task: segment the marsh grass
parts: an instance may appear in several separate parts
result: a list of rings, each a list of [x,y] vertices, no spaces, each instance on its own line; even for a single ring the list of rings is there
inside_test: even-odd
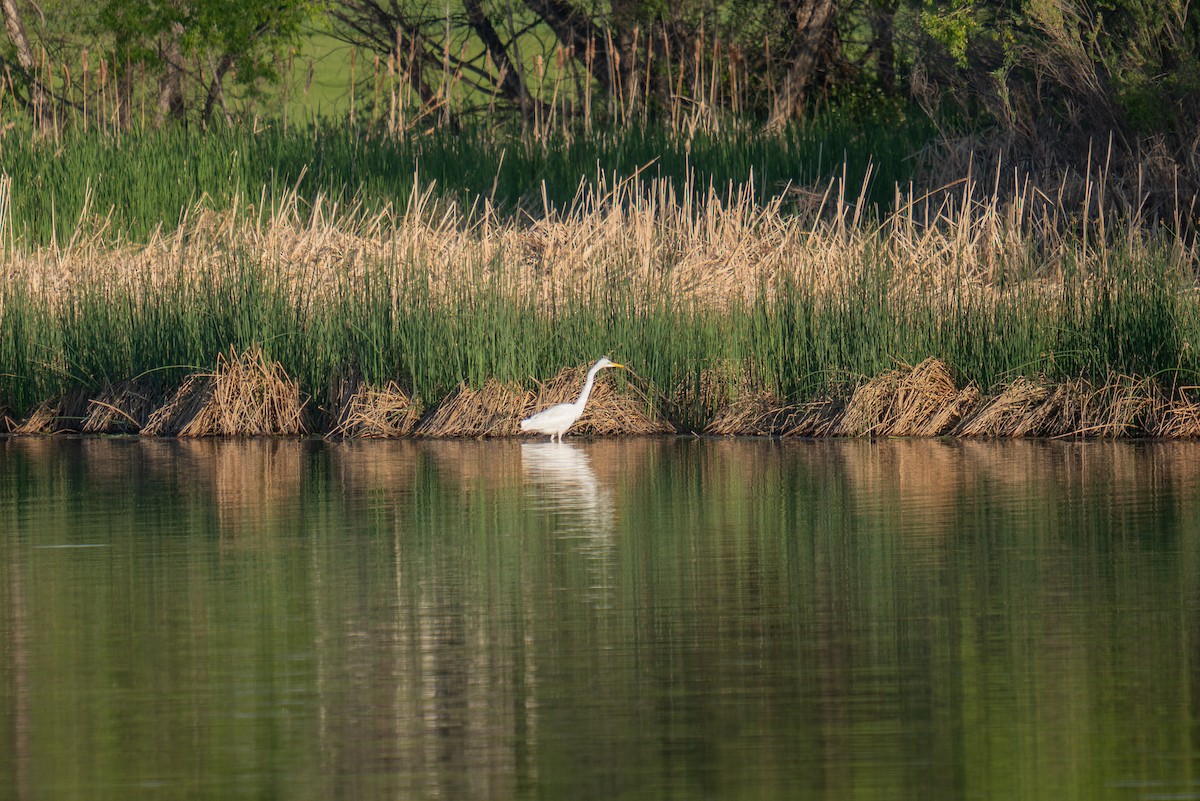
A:
[[[93,131],[69,132],[56,142],[19,136],[4,137],[0,153],[0,174],[11,180],[7,215],[0,221],[7,234],[31,245],[67,246],[78,233],[139,241],[189,225],[196,205],[211,210],[262,208],[289,195],[299,196],[302,211],[319,213],[323,206],[358,207],[373,213],[406,201],[415,192],[433,188],[436,202],[469,208],[484,199],[505,216],[541,218],[549,209],[569,206],[583,186],[594,188],[605,177],[663,179],[681,192],[686,184],[723,191],[753,180],[759,203],[785,192],[789,203],[799,198],[790,188],[815,187],[821,192],[830,181],[845,182],[849,192],[863,192],[866,201],[884,208],[892,199],[892,186],[910,181],[916,162],[907,156],[927,142],[931,130],[924,120],[824,115],[810,122],[767,134],[749,128],[683,133],[659,126],[635,124],[587,135],[531,141],[507,127],[478,127],[406,137],[377,136],[353,126],[313,129],[218,127],[205,131],[180,127],[141,130],[116,137]]]
[[[486,205],[465,210],[417,186],[403,205],[374,211],[291,195],[267,210],[197,208],[184,226],[134,245],[77,231],[64,247],[5,242],[10,280],[0,291],[0,398],[28,432],[61,430],[110,407],[110,426],[141,420],[146,408],[114,400],[113,388],[126,387],[126,400],[153,397],[158,405],[142,432],[184,433],[178,408],[201,403],[215,376],[240,374],[249,388],[229,390],[235,418],[251,419],[272,403],[262,384],[280,387],[288,402],[264,424],[198,426],[206,434],[369,430],[368,417],[380,414],[393,434],[486,436],[512,434],[521,415],[577,392],[578,370],[605,353],[633,366],[635,375],[609,377],[614,405],[592,426],[596,432],[666,430],[818,436],[961,434],[973,436],[1187,434],[1197,431],[1189,387],[1200,384],[1194,344],[1200,332],[1194,282],[1195,252],[1168,233],[1111,228],[1103,243],[1047,233],[1041,219],[975,201],[966,189],[961,202],[873,218],[843,194],[831,194],[812,215],[797,217],[747,184],[724,193],[666,180],[610,181],[603,176],[561,208],[549,206],[537,221],[515,221]],[[348,402],[305,403],[312,398],[353,398],[362,389],[387,408],[346,411]],[[344,376],[355,376],[355,391],[338,387]]]

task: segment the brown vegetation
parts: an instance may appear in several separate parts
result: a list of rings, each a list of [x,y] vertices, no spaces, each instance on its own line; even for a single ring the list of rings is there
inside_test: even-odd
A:
[[[974,385],[959,386],[944,361],[930,358],[911,368],[896,368],[844,391],[805,404],[791,404],[769,392],[751,391],[718,407],[703,432],[716,436],[842,437],[1081,438],[1159,437],[1190,438],[1200,436],[1200,406],[1195,387],[1165,388],[1151,379],[1114,375],[1097,385],[1081,380],[1059,382],[1019,377],[985,395]],[[100,433],[179,437],[293,435],[308,433],[307,402],[296,383],[256,348],[241,354],[219,354],[215,372],[192,374],[160,404],[133,381],[106,387],[96,399],[77,392],[37,406],[26,419],[15,422],[7,412],[0,413],[1,434],[28,435],[63,433]],[[421,405],[393,381],[382,387],[349,381],[330,421],[328,436],[348,439],[418,437],[451,438],[517,437],[521,417],[577,397],[587,367],[567,368],[534,391],[491,379],[477,390],[465,383],[422,416]],[[611,376],[598,379],[583,415],[570,433],[588,436],[668,434],[677,430],[644,394],[629,385],[619,386]]]
[[[564,370],[541,386],[536,393],[491,379],[478,390],[463,384],[415,426],[414,435],[428,437],[479,437],[518,436],[520,419],[555,404],[574,401],[580,392],[587,369],[587,365]],[[647,400],[628,391],[618,391],[611,376],[597,379],[584,413],[570,431],[585,435],[648,434],[673,432],[674,428],[649,411]]]
[[[1133,228],[1117,239],[1110,228],[1097,242],[1057,234],[1063,208],[976,201],[969,186],[955,203],[923,207],[913,200],[880,222],[870,221],[833,186],[812,213],[801,218],[782,211],[782,199],[761,207],[748,186],[726,197],[637,180],[581,192],[573,206],[527,226],[498,218],[486,205],[479,213],[446,206],[435,213],[429,193],[415,193],[404,209],[369,215],[317,204],[306,214],[294,195],[266,214],[236,209],[221,213],[199,210],[173,234],[155,237],[146,245],[115,245],[84,227],[63,246],[26,249],[10,238],[0,240],[9,273],[49,308],[69,302],[78,286],[122,287],[134,296],[179,282],[211,283],[246,260],[262,266],[263,274],[312,306],[357,291],[355,282],[401,255],[430,275],[427,303],[449,303],[483,280],[547,306],[604,280],[632,288],[631,298],[667,294],[700,311],[753,302],[778,294],[787,283],[835,296],[862,279],[864,265],[887,263],[885,293],[915,292],[934,305],[1004,298],[1020,287],[1022,301],[1053,306],[1064,295],[1064,270],[1099,271],[1117,249],[1130,262],[1166,257],[1181,276],[1195,272],[1198,245],[1176,238],[1170,251]],[[1046,437],[1195,436],[1200,434],[1200,410],[1193,387],[1163,387],[1150,378],[1114,374],[1098,384],[1022,377],[989,389],[958,383],[947,363],[931,358],[913,367],[897,368],[806,403],[774,394],[744,377],[749,365],[719,363],[700,372],[697,382],[650,399],[610,377],[601,380],[575,433],[600,435],[669,432],[684,406],[705,409],[704,431],[713,435]],[[300,385],[259,350],[219,355],[214,372],[192,374],[164,401],[131,381],[50,400],[15,425],[0,414],[0,428],[23,434],[73,432],[192,436],[296,435],[311,430]],[[376,387],[348,381],[330,401],[328,432],[341,437],[460,437],[515,436],[521,416],[577,396],[583,367],[565,370],[535,390],[493,380],[478,388],[463,384],[446,399],[415,399],[393,381]],[[8,295],[0,286],[0,310]]]
[[[347,381],[343,386],[335,403],[335,417],[333,425],[327,436],[353,438],[395,438],[410,434],[421,415],[421,406],[393,380],[380,388],[356,381]]]
[[[233,352],[218,355],[214,373],[190,375],[168,400],[151,414],[141,433],[145,435],[172,435],[182,437],[284,435],[304,434],[307,430],[304,399],[296,382],[288,378],[278,364],[268,362],[260,349],[254,348],[240,355]]]

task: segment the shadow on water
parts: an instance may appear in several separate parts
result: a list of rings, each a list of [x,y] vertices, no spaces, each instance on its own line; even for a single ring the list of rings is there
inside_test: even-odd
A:
[[[1141,799],[1191,797],[1196,792],[1200,633],[1200,446],[1188,443],[886,441],[804,442],[664,439],[538,443],[0,439],[0,777],[0,798],[252,797],[323,798],[965,798]]]

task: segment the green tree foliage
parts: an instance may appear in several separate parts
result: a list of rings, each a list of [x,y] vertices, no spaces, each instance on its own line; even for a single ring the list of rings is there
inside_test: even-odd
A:
[[[1200,164],[1196,160],[1200,122],[1200,8],[1179,0],[1018,0],[913,0],[917,18],[910,75],[912,96],[939,114],[950,104],[971,126],[989,128],[1000,137],[989,150],[1038,170],[1067,168],[1083,172],[1104,165],[1107,180],[1121,187],[1130,205],[1165,212],[1200,189]]]
[[[117,52],[118,62],[148,64],[159,77],[159,115],[187,116],[189,106],[199,106],[202,119],[207,121],[216,106],[223,103],[223,85],[229,76],[245,87],[252,87],[258,79],[274,79],[273,57],[281,47],[295,40],[302,24],[314,14],[317,5],[311,0],[168,0],[162,3],[151,0],[104,0],[98,17],[103,31]],[[195,99],[186,97],[184,75],[191,70],[194,84],[201,88]]]

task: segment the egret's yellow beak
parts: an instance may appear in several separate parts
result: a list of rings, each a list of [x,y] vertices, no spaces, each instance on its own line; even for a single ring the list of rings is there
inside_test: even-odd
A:
[[[628,369],[625,365],[616,363],[614,362],[615,363],[611,363],[607,366],[623,369]]]

